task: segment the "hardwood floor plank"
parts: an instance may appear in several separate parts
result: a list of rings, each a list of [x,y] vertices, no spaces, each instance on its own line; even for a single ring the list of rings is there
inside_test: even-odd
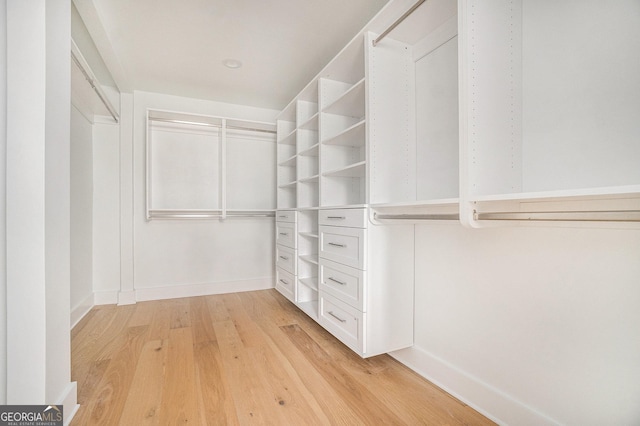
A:
[[[388,410],[384,408],[379,399],[369,391],[367,387],[355,380],[346,369],[334,362],[325,350],[321,347],[306,333],[296,324],[281,327],[297,347],[303,348],[307,357],[318,371],[327,379],[331,379],[330,383],[341,398],[351,402],[350,406],[365,424],[402,424],[401,420]]]
[[[164,370],[166,366],[168,355],[168,340],[156,340],[146,342],[141,351],[123,410],[119,423],[125,425],[155,425],[159,424],[162,399],[162,393],[164,382]]]
[[[199,400],[202,408],[201,412],[202,416],[201,424],[216,425],[240,425],[236,412],[236,408],[230,385],[223,370],[223,365],[217,341],[205,341],[196,344],[194,348],[194,352],[196,367],[196,376],[199,392]]]
[[[196,387],[196,377],[192,333],[190,327],[180,327],[169,330],[168,349],[168,356],[165,371],[166,378],[163,384],[162,401],[159,418],[161,425],[194,424],[200,424],[200,411],[198,393]]]
[[[194,343],[197,344],[205,342],[214,342],[217,340],[213,326],[213,322],[210,314],[208,305],[205,298],[199,297],[189,298],[190,319]]]
[[[80,407],[72,422],[72,426],[99,425],[189,424],[236,425],[259,424],[290,425],[376,425],[381,424],[426,425],[489,425],[493,423],[387,355],[362,359],[273,289],[253,292],[148,302],[127,306],[102,306],[94,308],[79,324],[80,328],[72,333],[72,377],[78,382]]]
[[[126,338],[119,351],[115,353],[100,383],[95,390],[93,399],[88,405],[89,415],[87,424],[98,424],[113,425],[118,424],[128,393],[130,384],[134,374],[137,360],[145,340],[147,326],[126,328],[123,333]]]

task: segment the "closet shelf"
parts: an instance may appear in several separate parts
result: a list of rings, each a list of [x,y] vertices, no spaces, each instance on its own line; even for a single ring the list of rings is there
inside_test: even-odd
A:
[[[319,235],[317,233],[311,232],[299,232],[299,235],[305,237],[317,239],[319,238]]]
[[[303,302],[299,302],[297,305],[299,308],[313,319],[317,321],[318,317],[318,301],[316,300],[311,300],[313,301]]]
[[[280,140],[278,142],[279,144],[294,145],[295,145],[296,141],[296,135],[297,129],[295,129],[285,136]]]
[[[326,145],[336,145],[358,147],[363,147],[365,144],[365,126],[366,120],[364,119],[360,121],[334,136],[323,141],[322,143]]]
[[[319,113],[320,112],[316,112],[316,113],[298,127],[298,129],[307,130],[317,131],[318,130],[318,126],[319,120],[318,121]]]
[[[299,259],[316,265],[318,264],[318,256],[314,254],[312,255],[301,255],[300,254]]]
[[[293,155],[293,156],[279,163],[278,165],[284,167],[294,167],[296,164],[296,159],[297,155]]]
[[[297,181],[300,183],[313,183],[318,182],[319,178],[319,175],[314,175],[312,176],[301,178]]]
[[[322,173],[322,177],[350,177],[355,178],[364,177],[365,173],[365,168],[366,162],[362,161],[341,168]]]
[[[365,78],[359,81],[332,103],[323,109],[323,113],[355,117],[364,117],[365,113]]]
[[[286,189],[295,188],[295,186],[297,183],[297,181],[295,179],[294,181],[281,185],[278,186],[278,188],[282,189]]]
[[[312,146],[299,152],[298,155],[301,156],[317,157],[319,152],[319,144],[317,143]]]
[[[316,277],[309,277],[307,278],[301,278],[300,277],[299,282],[308,287],[314,290],[318,291],[318,278]]]

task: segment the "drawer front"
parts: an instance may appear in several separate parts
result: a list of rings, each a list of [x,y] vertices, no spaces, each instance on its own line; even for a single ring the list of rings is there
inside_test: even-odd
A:
[[[367,208],[360,208],[356,209],[341,209],[319,210],[319,225],[337,226],[363,228],[366,228],[367,220]]]
[[[288,222],[276,222],[276,243],[290,248],[296,249],[297,245],[296,224]]]
[[[319,257],[330,260],[349,266],[360,269],[365,269],[365,248],[366,230],[355,228],[345,228],[330,226],[320,226],[320,250]]]
[[[321,293],[320,312],[320,324],[342,342],[360,354],[364,352],[364,314],[352,307],[345,304],[325,293]]]
[[[282,211],[282,210],[276,212],[276,221],[279,222],[286,222],[295,223],[296,221],[296,216],[297,212],[295,211]]]
[[[366,312],[364,303],[365,297],[364,293],[365,287],[365,272],[361,270],[339,264],[325,259],[320,260],[319,282],[320,290],[330,294],[338,299],[363,312]]]
[[[294,275],[297,275],[297,264],[296,260],[297,256],[296,250],[280,245],[276,245],[276,266]]]
[[[276,281],[275,286],[276,290],[277,290],[291,301],[295,303],[296,280],[295,276],[281,268],[276,268]]]

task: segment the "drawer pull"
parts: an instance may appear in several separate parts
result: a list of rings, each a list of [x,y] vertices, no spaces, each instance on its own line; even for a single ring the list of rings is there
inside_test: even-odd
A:
[[[289,283],[288,282],[282,279],[278,280],[285,285],[287,285],[288,287]]]
[[[335,247],[344,248],[346,248],[346,245],[344,244],[342,244],[330,242],[327,244]]]
[[[340,220],[344,220],[347,218],[344,216],[327,216],[327,219]]]
[[[279,235],[283,236],[287,236],[290,234],[286,233],[281,233],[283,232],[279,233]]]
[[[282,218],[286,218],[289,216],[285,215],[280,215],[277,217]]]
[[[340,285],[344,285],[343,286],[347,284],[346,282],[340,281],[332,277],[330,277],[326,278],[330,281],[334,282]]]
[[[279,256],[280,258],[281,259],[286,261],[289,260],[289,257],[283,256]]]
[[[333,311],[328,311],[329,316],[330,315],[339,321],[343,323],[345,323],[347,320],[340,317],[333,313]]]

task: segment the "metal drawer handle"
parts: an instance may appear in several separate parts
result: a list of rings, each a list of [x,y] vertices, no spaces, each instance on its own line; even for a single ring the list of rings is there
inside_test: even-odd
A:
[[[346,245],[344,244],[342,244],[330,242],[327,244],[335,247],[344,248],[346,248]]]
[[[289,216],[285,215],[280,215],[277,217],[282,218],[286,218]]]
[[[344,216],[327,216],[327,219],[341,220],[345,220],[347,218]]]
[[[288,286],[289,284],[288,282],[282,279],[279,280],[279,281],[284,284]]]
[[[346,322],[346,319],[343,319],[338,316],[337,315],[332,312],[334,311],[328,311],[329,316],[330,315],[341,322],[344,323]]]
[[[279,233],[279,235],[283,236],[287,236],[290,234],[286,233],[281,233],[283,232]]]
[[[340,285],[344,285],[343,286],[347,284],[346,282],[340,281],[332,277],[330,277],[326,278],[330,281],[334,282]]]
[[[280,258],[281,259],[287,261],[285,260],[289,260],[289,258],[285,256],[279,256]]]

